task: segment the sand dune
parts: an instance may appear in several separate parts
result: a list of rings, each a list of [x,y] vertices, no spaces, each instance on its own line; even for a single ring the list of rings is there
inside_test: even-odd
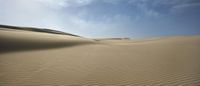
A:
[[[54,48],[60,48],[68,46],[68,47],[76,45],[80,45],[85,44],[92,43],[92,40],[88,39],[85,39],[78,37],[75,36],[58,34],[58,35],[46,33],[40,32],[26,31],[22,30],[18,30],[8,29],[10,30],[3,28],[5,29],[1,29],[0,34],[0,41],[1,39],[0,46],[0,53],[8,52],[13,51],[35,50],[39,49]]]
[[[49,33],[37,32],[18,30],[8,30],[4,28],[1,28],[0,33],[0,86],[11,86],[34,85],[32,86],[41,85],[62,85],[79,86],[86,85],[84,86],[100,85],[111,86],[122,85],[133,86],[137,85],[146,86],[148,85],[153,86],[161,86],[165,85],[170,86],[176,86],[180,85],[187,86],[196,86],[200,85],[200,51],[200,36],[189,36],[171,37],[147,40],[120,40],[116,39],[102,40],[95,41],[95,40],[78,37],[70,35],[53,34]]]

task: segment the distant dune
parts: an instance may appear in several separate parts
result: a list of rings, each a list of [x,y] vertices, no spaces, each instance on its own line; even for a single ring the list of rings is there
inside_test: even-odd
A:
[[[96,39],[94,40],[63,32],[45,29],[31,28],[7,26],[1,25],[0,28],[0,86],[25,86],[30,85],[34,86],[43,85],[47,85],[80,86],[84,85],[87,86],[99,86],[97,85],[106,86],[114,86],[118,85],[123,86],[164,86],[162,85],[171,86],[200,86],[200,80],[200,36],[179,36],[160,38],[140,40],[135,40],[127,38]]]

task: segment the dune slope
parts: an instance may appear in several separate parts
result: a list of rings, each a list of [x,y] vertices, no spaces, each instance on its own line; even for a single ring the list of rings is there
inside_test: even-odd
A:
[[[103,40],[95,41],[88,39],[77,37],[65,35],[60,35],[36,32],[25,31],[9,30],[0,30],[0,37],[1,43],[0,48],[0,86],[10,86],[33,85],[70,85],[74,86],[87,85],[134,85],[151,85],[149,86],[164,85],[175,86],[179,85],[192,86],[196,86],[200,85],[200,52],[200,36],[176,37],[163,38],[157,39],[140,41],[126,40]]]
[[[76,36],[71,35],[55,34],[40,32],[29,31],[23,30],[8,29],[4,28],[5,29],[0,29],[0,41],[1,39],[0,46],[0,53],[10,52],[15,51],[22,51],[44,49],[56,48],[60,48],[68,46],[68,47],[76,45],[80,45],[85,44],[92,43],[92,40],[86,39],[81,38]]]

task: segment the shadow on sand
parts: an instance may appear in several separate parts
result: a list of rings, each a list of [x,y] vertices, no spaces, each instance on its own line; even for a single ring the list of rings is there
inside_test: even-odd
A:
[[[1,40],[0,43],[0,54],[4,53],[17,52],[27,51],[40,50],[53,49],[58,48],[69,47],[88,44],[92,43],[90,42],[70,42],[66,41],[54,42],[24,42],[16,41],[6,42]]]

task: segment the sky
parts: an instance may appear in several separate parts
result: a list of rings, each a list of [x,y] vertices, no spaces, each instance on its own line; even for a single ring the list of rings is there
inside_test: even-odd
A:
[[[141,38],[152,37],[171,36],[182,35],[200,35],[200,0],[0,0],[0,24],[21,26],[47,28],[66,32],[82,36],[91,38],[118,37]]]

